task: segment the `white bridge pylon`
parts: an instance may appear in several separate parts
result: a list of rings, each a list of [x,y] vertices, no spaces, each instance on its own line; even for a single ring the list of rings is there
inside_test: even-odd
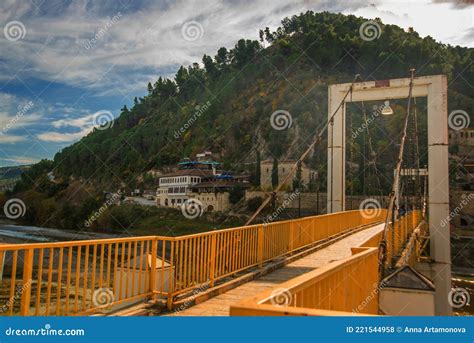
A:
[[[449,225],[441,225],[449,216],[448,130],[447,95],[447,78],[444,74],[435,76],[415,77],[413,81],[412,97],[427,97],[428,109],[427,117],[428,123],[428,194],[430,245],[430,255],[431,259],[430,270],[436,289],[435,311],[437,315],[451,315],[451,308],[448,301],[448,294],[451,289],[451,269],[450,238]],[[344,102],[335,115],[333,121],[333,125],[328,126],[328,174],[327,183],[328,201],[327,205],[328,213],[345,211],[345,134],[346,130],[345,109],[347,102],[371,101],[409,98],[410,78],[377,81],[354,83],[352,93]],[[328,119],[333,115],[351,86],[351,82],[329,86],[328,95]]]

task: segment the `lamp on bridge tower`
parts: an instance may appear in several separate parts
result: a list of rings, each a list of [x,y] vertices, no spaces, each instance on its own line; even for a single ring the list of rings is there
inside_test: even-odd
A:
[[[384,102],[384,106],[381,112],[382,115],[387,116],[392,115],[394,113],[392,108],[391,108],[388,100]]]

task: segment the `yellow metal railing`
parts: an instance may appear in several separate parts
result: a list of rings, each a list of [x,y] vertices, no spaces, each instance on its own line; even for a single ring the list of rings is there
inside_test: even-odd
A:
[[[378,280],[378,259],[377,248],[353,248],[354,255],[338,261],[332,262],[325,266],[297,277],[259,294],[254,298],[246,300],[230,307],[230,316],[249,316],[272,315],[276,316],[291,315],[312,315],[316,316],[337,315],[354,315],[358,313],[369,314],[378,314],[378,299],[376,295]],[[371,302],[366,299],[372,292],[374,296]]]
[[[173,296],[190,290],[203,283],[208,282],[210,287],[218,280],[247,269],[257,266],[313,244],[359,226],[383,221],[386,211],[381,209],[377,214],[367,217],[364,212],[356,211],[350,211],[265,224],[255,225],[186,236],[177,237],[172,244],[174,253],[171,258],[172,264],[176,272],[173,290]]]
[[[378,315],[378,295],[380,290],[379,261],[378,249],[383,235],[383,230],[370,237],[358,247],[352,248],[353,256],[337,261],[276,286],[253,297],[230,307],[230,314],[238,316],[263,315],[272,315],[279,316],[286,315],[337,316],[356,315]],[[395,230],[394,239],[387,242],[388,251],[390,259],[401,254],[407,240],[410,244],[413,232],[421,223],[421,215],[420,211],[413,211],[402,217],[392,226]],[[410,262],[417,258],[412,256]]]
[[[428,226],[426,222],[422,220],[422,217],[420,213],[415,213],[416,216],[411,223],[409,221],[408,232],[408,237],[405,245],[400,253],[395,265],[395,270],[405,265],[409,265],[413,268],[418,261],[421,256],[426,237],[428,230]]]
[[[396,220],[394,224],[390,224],[389,231],[387,238],[387,252],[386,265],[393,263],[393,260],[397,258],[401,254],[403,249],[409,240],[412,235],[414,230],[418,227],[422,220],[422,215],[421,211],[412,211]]]
[[[204,283],[211,287],[218,281],[242,271],[252,268],[344,233],[354,228],[383,221],[386,211],[382,209],[374,215],[359,211],[350,211],[272,223],[248,226],[178,237],[151,236],[66,242],[0,245],[0,314],[15,315],[75,315],[114,310],[138,300],[150,298],[166,300],[170,309],[177,295],[202,287]]]
[[[153,266],[152,253],[157,244],[156,237],[142,237],[31,244],[16,244],[0,245],[0,293],[1,301],[0,314],[39,315],[43,316],[52,315],[85,314],[133,300],[140,297],[145,298],[152,295],[154,273],[149,272]]]

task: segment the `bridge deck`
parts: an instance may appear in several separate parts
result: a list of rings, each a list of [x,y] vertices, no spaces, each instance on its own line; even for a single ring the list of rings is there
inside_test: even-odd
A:
[[[358,246],[375,234],[383,230],[383,223],[365,230],[361,231],[342,239],[327,247],[310,254],[260,278],[237,287],[223,294],[217,296],[187,309],[169,314],[167,316],[228,316],[231,305],[267,289],[274,287],[281,283],[323,266],[330,262],[351,256],[351,248]]]

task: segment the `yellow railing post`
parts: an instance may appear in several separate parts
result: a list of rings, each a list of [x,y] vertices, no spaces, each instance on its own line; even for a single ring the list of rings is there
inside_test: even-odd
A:
[[[174,289],[175,286],[176,272],[174,264],[174,258],[175,240],[174,240],[170,242],[171,247],[169,263],[170,273],[169,278],[168,295],[167,302],[167,306],[168,310],[171,310],[173,305]]]
[[[289,231],[289,238],[288,251],[291,253],[293,251],[294,247],[294,241],[295,237],[294,230],[294,223],[292,222],[290,222]]]
[[[259,267],[262,267],[263,262],[264,258],[264,227],[263,225],[259,225],[258,230],[257,242],[258,244],[257,258],[259,265]]]
[[[156,299],[155,298],[154,292],[156,287],[156,266],[157,252],[158,238],[152,239],[151,265],[150,263],[150,291],[152,292],[151,297],[152,300]]]
[[[214,286],[215,273],[216,261],[216,246],[217,242],[216,238],[216,234],[211,235],[211,251],[209,272],[210,276],[210,287]]]
[[[23,276],[21,292],[21,300],[20,315],[25,316],[29,314],[30,301],[31,297],[31,292],[32,274],[33,266],[34,248],[25,250],[23,270]]]
[[[6,252],[4,251],[0,251],[0,283],[3,279],[3,272],[4,268],[5,256]]]

